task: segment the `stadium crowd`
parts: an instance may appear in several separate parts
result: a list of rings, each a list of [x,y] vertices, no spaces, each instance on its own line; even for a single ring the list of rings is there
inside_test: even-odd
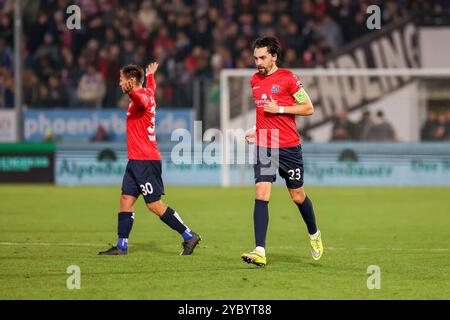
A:
[[[445,140],[450,141],[450,109],[446,110],[447,111],[441,110],[440,111],[430,110],[428,111],[426,120],[421,130],[421,141],[441,141]]]
[[[333,122],[331,141],[361,141],[384,142],[394,142],[398,141],[394,128],[388,121],[381,110],[377,111],[374,116],[369,110],[363,112],[359,121],[354,122],[349,119],[346,111],[341,110],[336,113]]]
[[[106,107],[127,106],[117,86],[117,75],[121,66],[132,62],[143,65],[153,60],[159,61],[161,66],[156,79],[159,86],[157,97],[160,105],[174,107],[192,106],[192,83],[195,78],[215,79],[222,68],[254,68],[251,43],[258,35],[275,35],[280,38],[284,47],[283,67],[311,67],[323,61],[327,55],[369,31],[365,26],[366,11],[367,5],[376,4],[381,5],[383,24],[394,21],[421,7],[438,12],[443,11],[448,0],[421,1],[417,0],[312,0],[294,1],[260,0],[226,0],[222,1],[186,0],[22,0],[24,4],[23,54],[24,60],[23,84],[24,88],[24,103],[31,107]],[[12,107],[14,98],[13,63],[13,14],[14,0],[0,0],[0,107]],[[66,26],[66,7],[76,3],[81,9],[81,30],[69,30]]]

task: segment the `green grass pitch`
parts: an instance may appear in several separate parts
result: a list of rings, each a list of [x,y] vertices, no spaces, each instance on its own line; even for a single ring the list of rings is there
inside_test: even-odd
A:
[[[212,187],[167,187],[163,200],[179,212],[184,221],[204,238],[192,256],[179,256],[181,237],[146,209],[142,199],[138,200],[135,223],[130,238],[129,254],[125,256],[97,256],[97,252],[116,242],[117,215],[120,187],[62,187],[35,185],[0,185],[0,299],[293,299],[450,299],[450,188],[306,188],[314,204],[326,251],[319,262],[314,262],[310,255],[306,228],[284,187],[274,187],[269,207],[270,217],[267,244],[268,265],[263,269],[240,261],[240,253],[254,248],[253,231],[253,187],[224,189]],[[67,268],[71,265],[78,265],[81,271],[81,290],[70,290],[66,288]],[[369,265],[378,265],[381,271],[381,289],[368,290],[367,283]]]

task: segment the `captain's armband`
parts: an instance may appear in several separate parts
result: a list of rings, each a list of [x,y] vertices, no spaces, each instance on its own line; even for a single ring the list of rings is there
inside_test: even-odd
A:
[[[294,99],[295,97],[296,102],[300,104],[307,101],[309,98],[309,97],[305,89],[303,88],[302,88],[294,94],[293,95]]]

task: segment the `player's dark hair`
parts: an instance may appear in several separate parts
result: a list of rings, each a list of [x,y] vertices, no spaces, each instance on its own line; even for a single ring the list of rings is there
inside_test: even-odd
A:
[[[137,80],[138,83],[143,83],[144,79],[144,70],[140,66],[133,64],[129,64],[121,69],[121,71],[126,78],[129,79],[133,77]]]
[[[274,37],[260,37],[255,40],[253,46],[253,51],[257,48],[262,48],[267,47],[267,51],[273,56],[277,55],[277,62],[281,61],[281,47],[280,43],[278,39]]]

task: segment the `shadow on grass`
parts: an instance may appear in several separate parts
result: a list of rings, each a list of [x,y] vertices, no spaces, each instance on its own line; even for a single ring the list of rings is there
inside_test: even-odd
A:
[[[274,252],[267,255],[268,259],[268,260],[271,264],[286,263],[298,265],[304,265],[306,261],[303,257],[293,255],[285,254],[277,252]]]
[[[144,243],[134,243],[132,247],[131,245],[129,249],[129,254],[132,253],[157,253],[160,255],[170,256],[177,255],[181,252],[181,246],[177,247],[174,243],[174,245],[169,247],[167,244],[163,244],[152,241]]]
[[[291,255],[280,253],[274,252],[276,253],[271,253],[268,257],[268,264],[273,265],[288,265],[293,267],[296,266],[302,268],[306,267],[311,268],[317,269],[317,270],[329,267],[321,261],[312,261],[312,259],[303,256],[299,256]]]

